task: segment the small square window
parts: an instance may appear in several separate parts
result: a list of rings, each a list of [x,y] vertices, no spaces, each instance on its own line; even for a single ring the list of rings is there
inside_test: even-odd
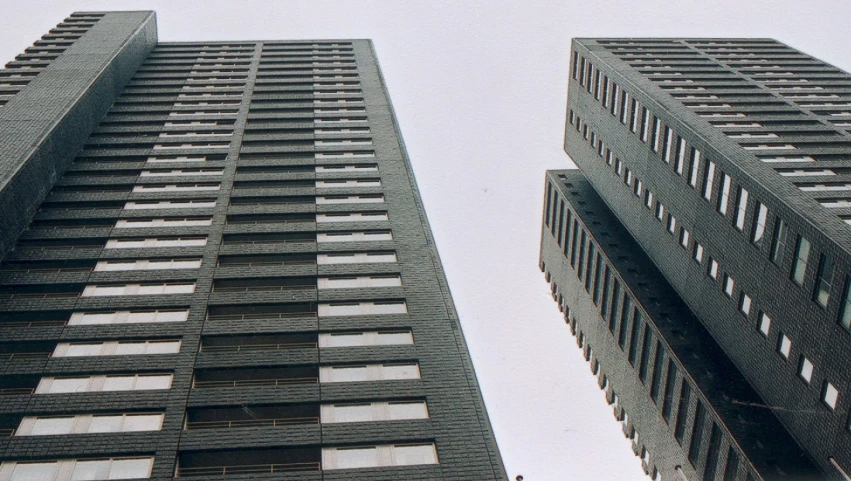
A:
[[[759,318],[758,330],[765,336],[768,337],[770,330],[771,322],[771,318],[765,313],[761,311]]]
[[[684,228],[681,227],[679,241],[680,244],[683,248],[687,248],[689,243],[690,238],[690,234],[689,231]]]
[[[667,229],[669,233],[674,234],[676,230],[676,219],[673,215],[669,214],[668,216]]]
[[[788,360],[790,355],[792,342],[789,337],[782,333],[781,333],[779,337],[778,343],[777,350],[780,355]]]
[[[799,366],[798,374],[803,380],[809,384],[811,381],[814,367],[811,361],[810,361],[805,357],[801,355]]]
[[[663,221],[664,217],[664,213],[665,211],[664,207],[662,203],[657,201],[656,206],[656,217],[660,222]]]
[[[703,258],[704,249],[702,245],[696,242],[694,246],[693,253],[693,259],[699,264],[702,262]]]
[[[837,403],[838,399],[838,391],[832,383],[825,381],[824,384],[822,396],[822,399],[825,404],[832,409],[832,410],[836,408]]]
[[[732,298],[734,290],[734,280],[728,274],[724,274],[723,290],[726,295]]]
[[[751,297],[744,293],[741,293],[739,304],[739,310],[745,317],[749,316],[750,311],[751,307],[752,301]]]
[[[707,269],[707,275],[714,280],[716,280],[718,274],[719,266],[718,262],[710,257]]]
[[[648,209],[652,208],[653,204],[653,193],[647,189],[645,191],[645,205]]]

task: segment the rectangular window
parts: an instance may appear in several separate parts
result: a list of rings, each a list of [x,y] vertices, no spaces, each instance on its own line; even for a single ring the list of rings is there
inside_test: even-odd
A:
[[[685,162],[686,150],[686,141],[681,137],[677,137],[677,143],[674,170],[678,175],[682,176]]]
[[[405,345],[409,345],[414,344],[412,332],[407,330],[401,331],[378,331],[356,332],[324,333],[320,333],[318,339],[320,348],[348,347],[359,346]]]
[[[662,415],[666,422],[670,423],[673,406],[673,399],[678,370],[673,360],[669,358],[668,365],[668,373],[665,385],[663,397]]]
[[[733,279],[729,274],[725,274],[723,281],[723,290],[725,294],[728,297],[732,298],[734,290],[735,283]]]
[[[820,257],[815,285],[814,289],[813,298],[822,308],[827,308],[833,281],[834,268],[834,264],[830,257],[823,254]]]
[[[619,111],[620,107],[620,88],[617,84],[613,82],[612,95],[612,103],[610,113],[616,116]]]
[[[692,187],[695,187],[697,183],[699,170],[701,161],[701,152],[693,147],[691,149],[690,164],[690,168],[688,180],[688,184]]]
[[[81,296],[86,297],[111,296],[148,295],[160,295],[193,293],[195,288],[195,283],[169,283],[167,284],[138,284],[116,285],[92,285],[86,286]]]
[[[810,252],[810,244],[808,240],[801,236],[799,236],[796,244],[795,257],[790,277],[794,282],[800,286],[803,286],[805,278]]]
[[[401,314],[407,313],[406,301],[374,301],[372,302],[351,302],[329,303],[318,304],[318,317],[341,316],[372,315]]]
[[[687,417],[689,409],[691,390],[689,383],[684,379],[682,384],[677,412],[677,417],[675,427],[675,438],[678,444],[682,445],[684,440],[684,436],[686,429]]]
[[[646,382],[648,373],[650,350],[652,346],[653,337],[649,325],[645,324],[644,329],[642,345],[642,351],[640,356],[639,369],[639,378],[643,384]]]
[[[697,400],[697,405],[688,454],[688,459],[693,466],[697,466],[699,459],[701,445],[704,431],[705,415],[705,409],[701,401]]]
[[[592,299],[595,305],[599,305],[600,301],[600,296],[601,288],[600,284],[602,271],[602,258],[599,253],[596,256],[595,268]]]
[[[642,111],[642,116],[640,136],[642,142],[647,143],[648,141],[650,129],[650,119],[651,115],[650,110],[643,106]]]
[[[125,311],[103,312],[77,312],[72,314],[68,322],[68,326],[89,325],[122,324],[149,323],[184,322],[188,319],[189,310],[157,310],[155,311]]]
[[[650,395],[654,403],[658,403],[659,399],[661,385],[665,358],[661,342],[657,339],[656,346],[656,352],[655,354],[653,371],[651,379],[651,388]]]
[[[584,285],[586,292],[590,293],[591,287],[592,275],[593,263],[595,255],[596,255],[594,243],[589,238],[588,247],[588,252],[586,270],[585,274]]]
[[[661,120],[657,117],[655,117],[652,132],[651,148],[654,152],[658,153],[660,149],[662,130],[663,126]]]
[[[786,247],[788,234],[788,228],[785,222],[780,217],[776,217],[771,249],[770,256],[771,261],[776,265],[781,266],[783,262]]]
[[[717,424],[713,422],[710,432],[710,436],[706,463],[704,470],[704,479],[709,480],[714,480],[715,478],[719,459],[722,437]]]
[[[583,229],[580,233],[580,239],[578,259],[578,265],[576,270],[577,276],[581,281],[583,279],[585,258],[587,239],[586,231]]]
[[[612,82],[608,77],[604,75],[603,80],[603,88],[601,96],[601,99],[603,107],[608,108],[609,104],[609,94],[611,90],[611,86]]]
[[[428,409],[425,401],[392,401],[390,402],[372,402],[353,404],[327,404],[321,406],[321,423],[367,422],[422,419],[428,419]]]
[[[739,456],[736,450],[731,446],[728,451],[727,461],[723,477],[723,481],[735,481],[737,476],[739,465]]]
[[[679,241],[680,245],[684,248],[687,249],[689,244],[690,238],[690,234],[688,230],[687,230],[683,227],[682,226],[680,230]]]
[[[141,458],[109,458],[87,459],[69,459],[53,461],[22,462],[4,461],[0,466],[0,473],[7,473],[1,478],[5,481],[65,481],[135,479],[150,478],[154,457],[143,457]]]
[[[710,256],[707,268],[707,275],[714,280],[717,280],[718,273],[719,269],[719,265],[717,261],[716,261]]]
[[[645,189],[645,207],[649,209],[652,208],[653,204],[653,194],[649,189]]]
[[[58,343],[54,350],[53,357],[77,357],[100,356],[129,355],[174,354],[179,352],[181,341],[177,340],[156,340],[152,341],[119,341]]]
[[[620,312],[620,308],[619,303],[622,297],[621,292],[620,284],[618,280],[614,279],[613,283],[612,296],[612,303],[608,326],[610,333],[614,334]]]
[[[664,134],[663,151],[662,160],[666,163],[670,163],[672,159],[673,153],[673,145],[674,141],[673,136],[673,132],[671,128],[666,125],[664,129]]]
[[[621,98],[619,116],[620,114],[620,121],[623,125],[627,125],[628,118],[629,112],[629,102],[630,96],[627,91],[622,91]]]
[[[790,356],[792,342],[790,338],[785,334],[781,332],[778,338],[777,351],[783,358],[788,360]]]
[[[739,186],[738,192],[737,209],[735,213],[734,224],[737,230],[742,231],[743,232],[746,218],[748,201],[749,195],[748,191]]]
[[[639,103],[633,98],[630,105],[630,129],[632,133],[636,133],[638,130],[640,117],[639,116]]]
[[[146,259],[136,260],[130,259],[128,260],[107,260],[99,261],[93,270],[97,272],[104,271],[123,271],[146,270],[168,270],[191,269],[197,269],[201,267],[202,259]]]
[[[811,383],[814,366],[811,361],[802,355],[799,360],[798,373],[799,377],[802,379],[808,384]]]
[[[851,331],[851,276],[846,276],[843,292],[842,301],[839,311],[838,321],[845,329]]]
[[[602,318],[606,319],[608,315],[609,301],[609,288],[611,276],[611,273],[608,266],[606,265],[604,270],[603,285],[602,293],[601,306],[600,310]]]
[[[767,221],[768,209],[764,204],[757,202],[755,209],[751,237],[751,242],[757,246],[761,246],[764,238]]]
[[[760,311],[759,318],[758,330],[766,337],[770,336],[769,335],[771,323],[771,318],[765,313]]]
[[[715,170],[715,166],[714,162],[707,160],[705,164],[704,170],[704,174],[702,190],[702,195],[707,201],[711,200],[714,183]]]
[[[559,201],[559,209],[557,217],[553,226],[553,231],[557,231],[559,233],[552,232],[557,240],[557,242],[561,247],[562,243],[563,227],[564,227],[563,223],[564,215],[565,205],[564,201]]]
[[[161,430],[164,414],[137,414],[97,415],[86,414],[66,416],[48,416],[24,417],[15,431],[14,436],[64,435],[73,434],[124,432],[155,431]]]
[[[417,444],[413,445],[391,445],[354,447],[322,448],[322,470],[367,468],[372,468],[386,466],[402,466],[439,464],[435,444]]]
[[[552,204],[553,188],[552,184],[548,182],[547,186],[546,207],[545,220],[546,227],[550,227],[552,224],[551,218],[552,214]]]
[[[625,347],[626,338],[630,324],[630,314],[633,310],[631,305],[632,301],[628,294],[625,294],[623,300],[623,307],[621,311],[621,320],[618,335],[618,346],[622,351]]]
[[[699,243],[695,242],[693,251],[692,256],[695,261],[699,264],[702,262],[704,250],[703,246]]]
[[[124,391],[169,389],[172,381],[172,374],[135,375],[95,375],[80,377],[42,377],[36,389],[35,394],[73,393],[86,392]]]
[[[633,323],[631,333],[629,350],[628,351],[628,359],[631,365],[635,366],[637,356],[639,336],[641,329],[641,325],[642,325],[640,313],[636,307],[633,312]]]
[[[669,214],[668,216],[667,225],[667,229],[670,234],[674,234],[676,230],[676,219],[673,215]]]
[[[320,382],[323,383],[397,380],[420,379],[420,371],[417,363],[407,363],[405,364],[379,364],[348,366],[326,366],[320,367]]]
[[[576,268],[576,262],[578,250],[579,238],[579,225],[578,220],[574,219],[573,226],[573,232],[571,244],[571,256],[570,263],[572,268]]]
[[[823,385],[822,392],[822,400],[826,406],[830,408],[831,410],[835,410],[838,400],[838,391],[836,387],[831,383],[825,380]]]
[[[726,215],[729,201],[730,190],[731,186],[731,179],[729,175],[722,173],[721,182],[721,186],[719,192],[719,196],[718,201],[716,207],[717,212],[723,215]]]
[[[663,221],[664,217],[664,212],[665,212],[663,204],[657,200],[655,213],[657,220],[662,221]]]
[[[740,296],[739,305],[739,311],[746,317],[748,317],[750,312],[752,301],[751,297],[746,294],[743,291]]]

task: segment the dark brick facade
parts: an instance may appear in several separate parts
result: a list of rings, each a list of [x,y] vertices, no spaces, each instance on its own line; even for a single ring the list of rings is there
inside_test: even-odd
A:
[[[74,139],[84,145],[0,267],[0,374],[3,427],[12,432],[24,416],[129,412],[165,412],[162,430],[150,432],[3,437],[0,448],[2,462],[110,457],[154,456],[151,479],[208,479],[391,480],[502,480],[506,477],[444,275],[371,42],[367,40],[159,43],[138,69],[121,64],[121,71],[135,73],[92,134]],[[29,393],[44,375],[173,373],[170,390],[44,394]],[[434,444],[438,463],[351,469],[321,469],[323,448]],[[425,400],[429,415],[423,419],[320,423],[320,405]],[[180,339],[177,354],[125,356],[58,357],[50,353],[59,342]],[[319,382],[325,367],[418,363],[420,378],[355,382]],[[154,310],[189,310],[186,322],[75,325],[80,313]],[[411,331],[413,343],[320,348],[320,336],[334,333]],[[195,283],[192,293],[142,295],[90,296],[92,286]],[[102,271],[97,263],[107,260],[201,260],[199,268]],[[401,285],[383,287],[323,288],[322,279],[345,281],[359,276],[388,277],[401,278]],[[396,263],[324,263],[324,255],[395,253]],[[334,315],[329,305],[375,302],[369,315]],[[384,234],[383,240],[325,241],[328,233]],[[227,476],[191,470],[250,464],[262,467],[250,472],[235,470]],[[349,213],[387,213],[384,220],[322,218],[318,216]],[[218,422],[242,421],[209,429],[189,429],[196,420],[186,414]],[[113,248],[115,241],[160,239],[135,248]],[[301,421],[270,425],[264,410]],[[175,242],[176,237],[203,245],[154,247],[153,242]],[[184,203],[168,208],[138,208],[136,202]],[[382,308],[404,300],[405,312],[381,314]],[[145,222],[159,219],[148,227],[125,228],[127,221]],[[374,199],[335,203],[347,195]],[[42,356],[15,355],[26,348]],[[138,14],[111,13],[104,18],[133,16]]]
[[[750,384],[827,477],[846,476],[851,469],[851,433],[848,426],[851,348],[848,315],[849,232],[845,181],[851,144],[847,109],[851,76],[831,66],[770,39],[574,39],[565,148],[595,189]]]

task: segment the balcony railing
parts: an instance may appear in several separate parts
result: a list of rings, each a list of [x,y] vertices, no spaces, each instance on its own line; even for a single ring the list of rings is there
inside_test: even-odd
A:
[[[210,321],[237,320],[265,320],[284,319],[296,317],[316,317],[318,312],[312,311],[305,311],[303,312],[266,313],[261,313],[253,314],[249,313],[243,314],[222,314],[216,315],[208,314],[207,320]]]
[[[237,240],[230,239],[222,242],[222,245],[253,245],[276,244],[299,243],[315,243],[317,239],[272,239],[250,240],[237,239]]]
[[[198,389],[211,388],[228,388],[251,387],[260,387],[283,386],[299,384],[318,384],[319,381],[317,377],[304,377],[300,378],[263,379],[227,380],[229,381],[200,381],[196,380],[192,387]]]
[[[313,342],[305,342],[303,343],[290,343],[268,344],[229,345],[215,346],[202,346],[199,352],[211,352],[215,353],[228,352],[246,352],[272,350],[297,349],[304,349],[317,348],[317,343]]]
[[[16,352],[0,353],[0,360],[14,360],[37,359],[46,359],[50,357],[52,353],[49,351],[47,352]]]
[[[44,327],[62,327],[66,325],[67,321],[65,320],[35,320],[33,321],[18,321],[0,322],[0,328],[11,327],[17,328]]]
[[[293,417],[291,418],[250,419],[242,420],[220,421],[199,421],[191,422],[187,421],[185,428],[188,430],[205,429],[224,429],[248,427],[281,426],[308,424],[319,424],[319,417]]]
[[[13,437],[16,430],[12,428],[8,428],[10,429],[0,429],[0,437]]]
[[[39,299],[62,298],[75,298],[80,296],[81,292],[73,291],[75,292],[53,292],[31,293],[0,293],[0,299],[4,300],[21,299]]]
[[[321,471],[321,463],[317,462],[310,463],[265,464],[253,465],[216,466],[210,467],[178,467],[176,474],[177,477],[205,476],[221,476],[247,474],[256,474],[275,473],[296,472]]]
[[[44,272],[61,273],[84,272],[88,272],[92,271],[93,267],[76,267],[54,268],[51,267],[22,269],[12,268],[3,268],[3,273],[40,273]]]

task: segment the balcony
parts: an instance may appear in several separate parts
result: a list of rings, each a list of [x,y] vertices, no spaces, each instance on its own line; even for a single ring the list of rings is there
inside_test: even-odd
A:
[[[317,333],[310,334],[281,334],[259,335],[225,336],[210,336],[202,338],[201,353],[224,353],[270,351],[298,349],[317,349]]]
[[[264,405],[250,406],[190,408],[187,412],[187,418],[184,426],[184,430],[197,430],[220,429],[273,427],[279,427],[303,425],[318,425],[320,421],[320,409],[318,404],[292,404],[290,405]]]
[[[305,385],[319,385],[319,370],[317,366],[295,366],[290,367],[239,368],[225,369],[212,369],[196,370],[193,385],[193,389],[211,389],[216,388],[235,389]]]
[[[184,452],[180,454],[175,477],[201,477],[239,475],[254,475],[280,473],[307,472],[319,472],[321,468],[321,450],[317,446],[307,448],[270,448],[246,450],[227,450]]]
[[[207,321],[231,321],[254,320],[274,320],[304,317],[317,317],[317,307],[315,303],[293,303],[291,304],[254,304],[223,306],[210,306],[208,310]]]

